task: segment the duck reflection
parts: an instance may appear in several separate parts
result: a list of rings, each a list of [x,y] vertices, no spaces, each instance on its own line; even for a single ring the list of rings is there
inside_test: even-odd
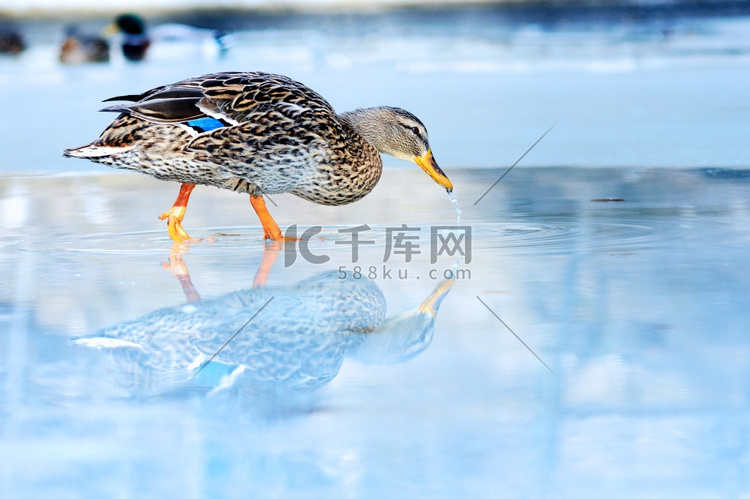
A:
[[[322,273],[289,285],[266,286],[266,279],[278,251],[267,249],[252,287],[210,299],[202,299],[194,288],[180,254],[172,254],[168,266],[181,282],[187,298],[187,304],[157,310],[137,319],[116,324],[92,335],[74,340],[75,344],[102,349],[109,354],[118,371],[125,374],[129,388],[140,394],[154,394],[172,390],[204,388],[213,392],[232,387],[257,393],[311,392],[330,382],[338,373],[344,359],[350,357],[366,363],[394,363],[406,361],[422,352],[431,342],[435,319],[440,303],[453,285],[453,280],[443,282],[418,306],[390,318],[386,318],[386,299],[374,281],[331,272]]]

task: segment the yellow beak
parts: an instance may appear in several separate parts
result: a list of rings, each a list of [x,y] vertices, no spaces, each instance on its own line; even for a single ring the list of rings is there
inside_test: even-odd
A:
[[[430,150],[428,150],[424,155],[415,157],[414,160],[428,175],[440,185],[444,187],[449,192],[453,191],[453,186],[451,182],[437,164]]]
[[[420,313],[426,313],[435,318],[440,303],[450,290],[454,284],[455,278],[450,279],[445,281],[438,285],[431,295],[422,303],[418,309]]]

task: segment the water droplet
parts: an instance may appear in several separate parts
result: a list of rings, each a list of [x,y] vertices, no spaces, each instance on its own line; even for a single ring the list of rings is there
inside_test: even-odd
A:
[[[461,221],[461,215],[462,213],[459,205],[458,200],[454,193],[452,191],[447,193],[452,203],[456,206],[457,220],[456,225],[460,227]],[[455,276],[458,270],[460,261],[460,255],[457,254],[456,260],[452,267],[451,272],[452,270],[452,276]]]
[[[461,221],[461,215],[462,213],[457,198],[453,192],[448,192],[449,199],[450,199],[452,203],[456,206],[457,220],[457,225],[460,225]]]

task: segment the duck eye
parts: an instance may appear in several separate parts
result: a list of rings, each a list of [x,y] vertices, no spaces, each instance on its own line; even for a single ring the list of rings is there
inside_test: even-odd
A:
[[[418,128],[416,127],[411,127],[410,130],[414,135],[419,136],[420,136],[420,132]]]

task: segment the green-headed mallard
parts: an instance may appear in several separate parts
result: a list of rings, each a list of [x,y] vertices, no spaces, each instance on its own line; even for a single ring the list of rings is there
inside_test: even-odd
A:
[[[119,33],[122,37],[120,44],[123,55],[127,60],[134,61],[140,61],[144,59],[151,43],[150,37],[147,35],[145,22],[139,15],[128,13],[119,15],[105,31],[110,34]]]
[[[104,31],[111,35],[118,35],[118,41],[124,57],[130,61],[140,61],[146,58],[147,54],[157,45],[165,43],[177,43],[195,47],[200,49],[199,53],[204,56],[216,57],[225,53],[231,43],[228,34],[223,31],[207,28],[203,28],[177,23],[171,23],[161,24],[154,27],[147,27],[146,23],[141,16],[131,13],[127,13],[118,16]]]
[[[116,168],[136,170],[164,180],[181,182],[181,190],[172,208],[160,217],[168,220],[169,235],[177,242],[191,240],[181,225],[189,197],[196,183],[248,193],[268,239],[283,240],[280,229],[266,209],[262,194],[291,193],[313,202],[326,205],[342,205],[356,201],[370,192],[379,180],[382,169],[381,152],[406,160],[413,160],[439,184],[451,192],[452,184],[433,159],[425,126],[416,116],[402,109],[393,107],[374,107],[338,114],[324,98],[303,84],[284,76],[258,72],[242,73],[237,72],[204,75],[153,89],[141,94],[116,97],[108,100],[132,101],[102,109],[120,113],[98,139],[88,145],[63,151],[65,156],[85,158]]]

